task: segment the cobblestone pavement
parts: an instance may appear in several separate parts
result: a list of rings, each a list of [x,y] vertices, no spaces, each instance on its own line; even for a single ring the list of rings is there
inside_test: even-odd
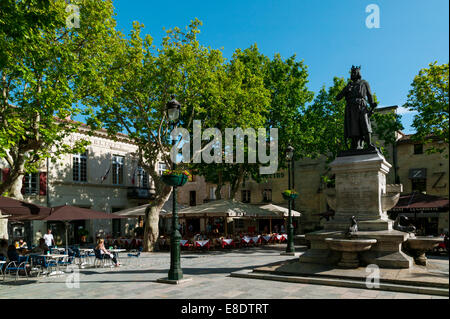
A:
[[[31,298],[35,299],[64,298],[129,298],[133,299],[152,298],[184,298],[188,299],[205,298],[230,298],[234,299],[245,298],[267,299],[276,298],[329,299],[385,299],[440,298],[449,299],[444,297],[349,288],[271,281],[228,277],[230,273],[235,271],[252,268],[294,258],[290,256],[280,256],[283,245],[276,246],[225,251],[197,252],[182,252],[182,266],[185,277],[192,277],[192,281],[177,285],[157,283],[156,280],[167,276],[170,260],[169,252],[153,253],[143,253],[139,259],[130,260],[125,255],[121,255],[122,266],[117,268],[94,268],[80,269],[79,278],[79,288],[68,288],[66,284],[67,275],[58,276],[42,279],[38,282],[32,281],[20,281],[16,283],[0,281],[0,298]]]

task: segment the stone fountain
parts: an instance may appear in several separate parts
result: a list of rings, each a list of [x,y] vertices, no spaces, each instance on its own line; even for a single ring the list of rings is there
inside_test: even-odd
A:
[[[415,238],[414,234],[406,228],[393,229],[393,221],[388,218],[387,211],[394,207],[398,202],[402,188],[401,184],[386,185],[386,178],[391,166],[380,152],[371,142],[371,129],[370,117],[377,105],[372,96],[368,83],[361,78],[360,67],[351,66],[351,80],[343,90],[336,96],[337,101],[345,98],[346,104],[344,123],[345,145],[350,139],[351,145],[348,150],[341,151],[337,157],[330,165],[331,171],[335,176],[335,189],[327,189],[325,193],[328,204],[335,212],[334,219],[326,222],[324,230],[307,234],[306,239],[310,241],[312,247],[299,258],[300,263],[309,263],[358,267],[360,265],[376,264],[381,268],[410,268],[413,264],[413,258],[405,254],[402,250],[403,244],[411,239],[406,246],[415,251],[417,261],[424,263],[422,251],[431,245],[433,241],[426,241]],[[350,220],[357,221],[358,229],[349,236],[348,228]]]
[[[334,218],[326,223],[324,230],[307,234],[305,238],[311,242],[311,248],[300,257],[300,263],[312,263],[336,265],[342,258],[343,249],[337,249],[337,243],[358,249],[358,243],[351,243],[352,240],[370,240],[370,246],[360,244],[366,248],[359,251],[359,258],[361,265],[368,264],[375,264],[383,268],[408,268],[412,266],[413,260],[401,250],[402,244],[410,238],[410,233],[393,230],[393,221],[388,218],[387,211],[397,204],[402,188],[401,184],[386,185],[386,177],[391,166],[377,150],[344,151],[330,165],[332,172],[336,177],[336,189],[328,189],[325,194],[329,205],[335,212]],[[355,216],[358,223],[358,233],[351,239],[345,238],[351,216]],[[332,239],[345,239],[349,242],[337,241],[331,247]]]

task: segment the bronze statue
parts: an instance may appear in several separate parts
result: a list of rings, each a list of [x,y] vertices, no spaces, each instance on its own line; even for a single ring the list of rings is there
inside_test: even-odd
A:
[[[408,218],[404,215],[398,215],[394,222],[393,228],[396,230],[403,232],[414,233],[416,232],[416,227],[412,225],[411,224]]]
[[[370,118],[377,104],[373,99],[368,82],[362,79],[360,72],[361,66],[358,67],[352,66],[351,71],[351,80],[343,90],[338,94],[336,98],[338,101],[345,97],[346,102],[344,128],[344,135],[347,146],[347,140],[351,138],[351,150],[360,150],[364,148],[364,141],[370,150],[375,148],[371,141],[371,135],[372,131],[371,127]],[[367,104],[368,102],[370,106],[370,110]]]
[[[358,231],[358,227],[357,223],[356,218],[355,216],[352,216],[350,220],[351,221],[351,225],[348,229],[345,235],[348,237],[353,237]]]

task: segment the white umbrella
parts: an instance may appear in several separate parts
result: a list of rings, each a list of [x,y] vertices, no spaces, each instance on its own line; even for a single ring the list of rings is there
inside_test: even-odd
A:
[[[148,206],[150,206],[150,204],[147,204],[143,205],[130,208],[112,213],[119,216],[132,217],[145,216],[145,211]],[[160,213],[161,216],[165,216],[167,213],[172,212],[172,207],[173,203],[172,201],[172,197],[169,197],[169,198],[163,206]],[[186,206],[181,205],[177,204],[177,210],[185,208]]]
[[[278,214],[283,217],[288,217],[289,213],[287,212],[289,212],[288,208],[272,204],[266,204],[268,205],[263,205],[259,207],[262,209],[267,210],[274,213]],[[291,213],[292,217],[300,217],[301,215],[301,213],[297,211],[291,209]]]

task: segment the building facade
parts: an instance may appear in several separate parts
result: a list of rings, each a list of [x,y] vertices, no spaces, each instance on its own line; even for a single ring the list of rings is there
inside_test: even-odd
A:
[[[88,128],[81,126],[77,132],[68,137],[66,142],[71,143],[81,139],[89,140],[90,143],[83,154],[65,154],[54,163],[50,160],[43,162],[38,172],[24,175],[22,192],[25,200],[30,202],[49,207],[54,207],[64,205],[71,205],[109,213],[148,203],[150,197],[151,181],[147,173],[138,167],[138,162],[134,154],[138,147],[124,135],[119,134],[116,140],[111,139],[105,131],[97,131],[92,135],[88,135]],[[95,237],[109,235],[116,236],[132,234],[136,227],[142,226],[142,222],[138,219],[131,219],[97,220],[75,221],[70,223],[70,240],[76,241],[81,229],[88,231],[88,241],[93,241]],[[62,242],[65,233],[62,223],[37,221],[17,223],[10,222],[9,233],[10,238],[24,237],[35,243],[46,233],[47,228],[51,228],[58,243]],[[0,163],[3,178],[8,174],[8,170],[4,164]]]

